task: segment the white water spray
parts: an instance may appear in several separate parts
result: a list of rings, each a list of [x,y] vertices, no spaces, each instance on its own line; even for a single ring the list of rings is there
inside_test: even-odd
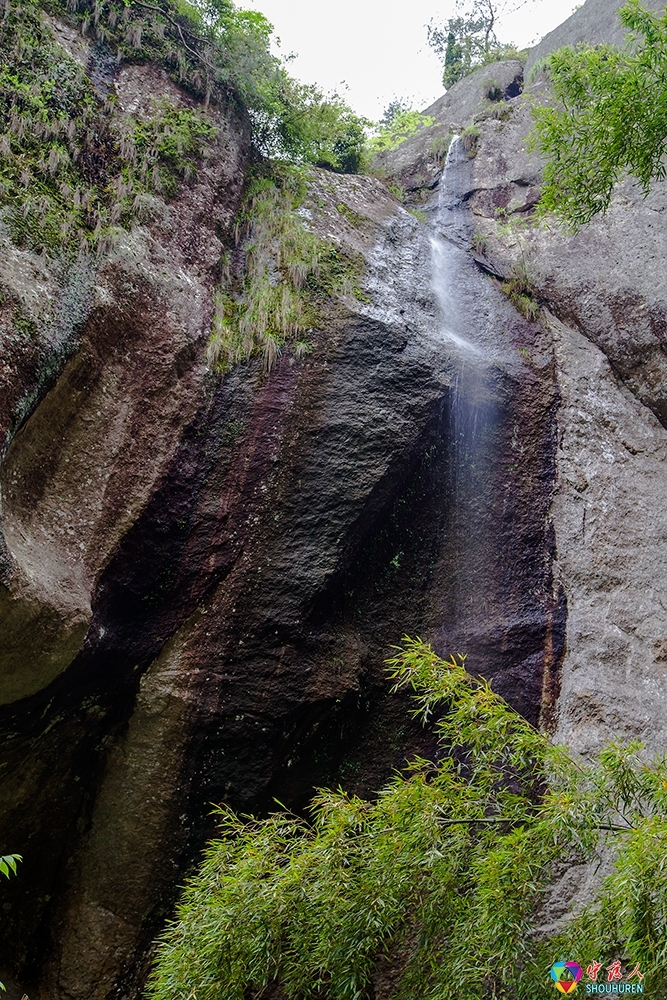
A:
[[[451,142],[439,188],[438,209],[435,225],[442,232],[447,232],[449,240],[433,233],[430,238],[432,273],[431,286],[437,302],[442,337],[467,354],[481,356],[481,350],[461,333],[461,307],[453,293],[454,256],[462,252],[456,243],[463,242],[466,224],[461,195],[464,181],[463,172],[467,163],[467,155],[458,135]]]

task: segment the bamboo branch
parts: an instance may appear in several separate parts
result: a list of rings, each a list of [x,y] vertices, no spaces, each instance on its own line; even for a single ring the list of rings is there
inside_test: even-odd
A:
[[[523,819],[508,817],[486,817],[482,818],[441,819],[437,820],[438,825],[445,826],[455,825],[498,824],[507,823],[524,824],[533,822],[533,818],[527,817]],[[630,832],[636,828],[630,825],[606,824],[594,824],[595,829],[616,832]]]

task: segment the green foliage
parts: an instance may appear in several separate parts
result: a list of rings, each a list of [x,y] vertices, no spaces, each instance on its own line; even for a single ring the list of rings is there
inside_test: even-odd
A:
[[[214,58],[218,76],[232,84],[250,112],[254,143],[262,155],[309,163],[339,172],[354,173],[361,169],[368,121],[355,113],[337,93],[326,95],[317,86],[302,84],[291,77],[280,60],[270,54],[270,43],[273,27],[258,11],[237,10],[229,0],[195,0],[194,5],[185,5],[190,16],[213,44],[208,58]]]
[[[536,322],[540,313],[540,307],[535,297],[535,290],[524,264],[520,263],[507,281],[502,284],[502,290],[508,297],[518,311],[531,322]]]
[[[499,42],[494,31],[498,18],[509,11],[511,4],[498,0],[456,0],[457,16],[448,19],[444,26],[431,22],[428,27],[428,41],[443,63],[443,84],[447,90],[459,80],[480,66],[503,59],[520,57],[514,45]]]
[[[667,174],[664,154],[667,137],[667,11],[659,14],[646,11],[638,0],[629,0],[619,11],[620,22],[631,31],[636,44],[624,52],[609,46],[561,48],[548,57],[548,65],[555,96],[555,105],[535,108],[535,144],[547,159],[541,205],[542,211],[554,211],[575,229],[608,209],[615,183],[626,173],[637,179],[646,195],[652,179],[663,179]]]
[[[479,128],[473,124],[462,131],[460,135],[461,143],[469,158],[471,159],[475,157],[478,151],[479,146],[480,132]]]
[[[449,148],[451,144],[452,135],[449,133],[438,136],[432,140],[429,146],[429,156],[437,163],[444,165]]]
[[[189,109],[177,108],[167,102],[156,106],[156,114],[149,119],[137,119],[132,124],[132,129],[123,136],[128,148],[126,154],[128,162],[123,171],[123,181],[134,190],[140,189],[150,175],[151,187],[172,198],[177,192],[181,179],[190,180],[195,173],[195,165],[202,155],[206,144],[214,139],[218,131],[209,118]]]
[[[503,100],[504,92],[503,88],[500,86],[496,80],[490,80],[486,85],[486,90],[485,95],[488,100],[494,103]]]
[[[411,110],[411,105],[408,99],[394,97],[385,108],[382,116],[378,124],[383,128],[387,128],[391,126],[398,115]]]
[[[383,127],[369,140],[368,148],[371,155],[396,149],[404,142],[419,131],[434,124],[434,120],[431,116],[425,115],[413,109],[405,109],[397,112],[388,124]]]
[[[406,194],[405,189],[401,186],[397,184],[388,184],[387,187],[389,191],[397,201],[404,202],[406,199]]]
[[[422,641],[407,640],[389,666],[396,686],[413,689],[419,715],[434,722],[443,748],[437,763],[417,759],[405,774],[394,778],[371,803],[339,791],[319,791],[311,807],[311,823],[282,812],[263,820],[237,818],[230,810],[220,809],[220,838],[210,844],[199,872],[187,885],[174,921],[163,934],[147,996],[156,1000],[251,1000],[276,980],[289,1000],[321,997],[343,1000],[367,996],[377,963],[393,963],[392,994],[397,1000],[486,1000],[490,997],[535,1000],[551,993],[548,967],[563,955],[641,963],[651,996],[667,997],[667,763],[645,761],[640,743],[612,744],[590,762],[576,761],[514,712],[482,681],[469,676],[460,657],[444,662]],[[567,865],[600,855],[615,857],[615,866],[587,907],[550,941],[539,930],[540,914],[551,879]]]
[[[308,231],[297,211],[305,197],[307,174],[303,168],[274,165],[255,176],[250,183],[236,227],[236,237],[243,259],[234,274],[230,273],[224,289],[218,291],[212,332],[208,347],[208,359],[211,367],[223,372],[239,361],[261,352],[266,370],[270,370],[288,342],[292,342],[298,358],[310,353],[313,345],[301,335],[313,331],[319,320],[324,300],[335,293],[360,295],[357,280],[363,264]]]
[[[212,98],[226,100],[232,88],[250,110],[256,147],[263,154],[316,163],[337,171],[356,171],[362,163],[366,124],[336,96],[326,97],[316,88],[303,86],[290,78],[282,64],[270,53],[271,25],[260,13],[239,10],[228,0],[203,0],[194,4],[164,0],[160,5],[120,0],[26,0],[20,4],[7,4],[0,26],[0,205],[7,205],[9,228],[18,245],[54,254],[85,241],[104,242],[117,226],[127,226],[151,212],[153,195],[175,197],[181,184],[195,178],[198,164],[218,130],[204,112],[156,103],[150,116],[119,115],[114,94],[98,81],[98,92],[82,67],[55,41],[43,11],[74,22],[90,43],[91,61],[108,69],[123,61],[156,63],[206,104]]]
[[[475,233],[472,238],[471,242],[472,248],[475,252],[484,255],[488,252],[488,241],[486,236],[481,233]]]
[[[279,158],[286,158],[296,162],[308,162],[333,171],[347,173],[359,172],[363,165],[367,128],[372,123],[355,114],[337,94],[325,95],[318,87],[297,82],[281,71],[277,85],[267,91],[264,105],[254,110],[255,141],[263,154]]]
[[[54,41],[40,13],[40,4],[27,0],[22,5],[12,5],[0,26],[0,52],[3,57],[0,81],[0,204],[7,206],[7,218],[14,241],[33,250],[55,253],[66,247],[74,248],[82,241],[98,242],[116,225],[128,225],[145,210],[145,196],[160,192],[169,198],[176,194],[181,183],[195,177],[197,164],[218,131],[209,118],[198,111],[174,107],[168,103],[156,104],[150,118],[115,115],[112,102],[101,102],[85,72]]]
[[[17,863],[22,861],[22,856],[18,854],[9,854],[11,855],[0,856],[0,873],[6,877],[9,878],[11,874],[17,875]]]

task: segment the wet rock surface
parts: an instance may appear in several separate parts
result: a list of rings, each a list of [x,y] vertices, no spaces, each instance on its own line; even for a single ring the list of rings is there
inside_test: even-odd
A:
[[[116,341],[92,314],[80,348],[12,443],[5,463],[7,535],[17,565],[54,568],[50,578],[80,600],[85,638],[69,666],[34,695],[13,701],[2,714],[9,778],[1,791],[4,819],[26,855],[19,892],[2,899],[21,935],[15,964],[43,997],[136,996],[146,972],[151,940],[172,905],[181,872],[213,830],[209,803],[224,800],[242,809],[267,807],[274,795],[297,806],[348,757],[348,784],[370,794],[425,741],[396,699],[386,700],[383,661],[404,633],[431,633],[444,653],[455,642],[472,651],[476,665],[535,720],[540,714],[544,652],[550,627],[550,561],[541,557],[553,451],[535,455],[543,481],[540,503],[531,504],[513,449],[523,448],[514,425],[540,421],[548,439],[553,392],[548,358],[530,400],[517,391],[517,371],[494,375],[506,412],[485,462],[497,482],[507,480],[498,515],[508,542],[510,525],[524,523],[525,569],[488,605],[452,534],[450,493],[460,474],[452,456],[452,416],[464,358],[444,333],[432,287],[430,235],[373,180],[317,174],[305,212],[312,229],[367,255],[361,298],[338,301],[307,360],[284,357],[268,375],[255,362],[239,366],[224,379],[205,373],[203,338],[192,337],[181,377],[174,373],[189,331],[206,327],[205,307],[178,312],[179,297],[164,298],[155,279],[131,317],[116,317]],[[541,335],[513,311],[489,279],[472,270],[484,303],[478,321],[501,325],[507,343],[524,344]],[[511,645],[522,614],[533,622],[521,644]],[[465,588],[450,594],[452,566],[466,576]],[[364,218],[352,231],[342,204]],[[134,273],[118,256],[114,273]],[[118,486],[109,496],[110,466]],[[459,267],[471,264],[459,249]]]
[[[502,485],[502,500],[485,493],[470,523],[455,526],[451,495],[459,483],[474,508],[477,483],[460,478],[466,455],[455,456],[456,419],[476,419],[460,386],[466,359],[446,329],[433,287],[431,235],[373,179],[316,174],[302,216],[313,231],[366,259],[359,295],[334,301],[308,358],[283,357],[268,374],[257,361],[239,365],[225,378],[208,373],[204,361],[214,279],[184,238],[176,256],[169,233],[196,232],[200,204],[190,191],[166,210],[177,224],[137,230],[99,266],[91,305],[67,361],[12,439],[2,470],[4,535],[10,560],[5,599],[18,613],[55,616],[58,629],[23,625],[4,672],[5,707],[0,713],[7,766],[0,796],[6,833],[25,855],[21,879],[3,895],[16,970],[39,998],[137,996],[147,970],[153,937],[171,908],[182,875],[214,828],[209,803],[225,801],[243,809],[267,809],[274,796],[300,809],[314,786],[346,775],[348,786],[370,795],[413,752],[433,752],[426,735],[410,722],[403,702],[387,696],[383,663],[404,633],[432,635],[442,653],[456,645],[534,720],[541,714],[544,668],[553,647],[550,568],[544,515],[553,476],[553,378],[547,354],[527,375],[530,393],[518,387],[527,372],[517,348],[544,338],[542,330],[524,321],[460,248],[450,263],[472,282],[462,331],[510,344],[516,360],[507,367],[482,343],[476,368],[482,398],[491,395],[502,409],[496,432],[484,444],[484,478]],[[489,596],[476,577],[478,556],[460,551],[461,536],[482,524],[489,503],[499,543],[483,573],[508,573],[512,581]],[[539,489],[515,459],[526,447],[517,426],[540,426],[547,450],[532,449]],[[509,542],[525,554],[514,570]],[[6,614],[6,636],[20,631]]]
[[[560,45],[580,42],[621,44],[625,36],[615,14],[620,4],[589,0],[532,51],[525,69],[525,93],[506,102],[505,118],[476,116],[478,133],[464,195],[474,223],[473,254],[483,268],[512,282],[529,304],[548,309],[547,326],[553,333],[554,365],[560,403],[557,420],[556,490],[550,515],[555,551],[554,600],[568,606],[562,674],[563,693],[556,712],[558,732],[574,747],[588,753],[615,733],[642,737],[652,750],[664,750],[665,680],[661,664],[667,579],[663,549],[664,450],[667,400],[665,241],[665,182],[653,182],[648,198],[628,179],[617,187],[608,213],[572,235],[552,219],[536,224],[533,211],[539,196],[542,165],[527,143],[532,126],[531,103],[549,101],[549,86],[535,63]],[[655,11],[663,8],[658,2],[647,5]]]
[[[467,652],[469,664],[526,715],[586,752],[613,733],[625,732],[664,746],[665,650],[665,429],[661,185],[642,203],[628,185],[618,192],[609,217],[576,236],[509,221],[530,216],[539,192],[540,163],[523,149],[531,117],[518,87],[522,66],[512,61],[478,71],[434,105],[435,124],[385,159],[384,172],[424,203],[429,223],[417,222],[377,179],[314,172],[301,218],[312,231],[365,262],[357,293],[333,299],[306,358],[280,357],[270,373],[255,359],[221,377],[207,370],[205,352],[224,241],[239,204],[248,152],[247,126],[232,107],[219,109],[220,146],[173,202],[156,201],[151,222],[137,227],[101,259],[82,258],[65,273],[5,242],[0,334],[3,338],[2,583],[0,590],[0,728],[5,751],[0,793],[3,841],[25,856],[20,878],[3,888],[3,959],[34,1000],[98,1000],[139,997],[156,933],[169,914],[182,879],[215,826],[211,802],[265,812],[274,798],[302,810],[314,786],[340,781],[359,794],[372,794],[411,754],[435,751],[428,734],[410,721],[403,700],[387,693],[383,662],[405,633],[431,639],[440,653]],[[125,107],[150,107],[150,92],[174,86],[149,67],[130,67],[117,80]],[[480,136],[438,195],[445,136],[473,122]],[[509,302],[494,274],[510,278],[520,266],[544,312],[526,318]],[[505,89],[502,102],[486,96],[492,80]]]

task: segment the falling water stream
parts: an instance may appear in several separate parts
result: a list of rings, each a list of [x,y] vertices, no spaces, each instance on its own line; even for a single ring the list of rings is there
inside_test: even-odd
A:
[[[473,669],[513,674],[522,655],[518,648],[523,640],[512,638],[530,633],[532,616],[537,618],[522,595],[527,583],[520,553],[520,526],[526,506],[519,480],[523,471],[519,426],[523,424],[520,395],[532,377],[517,347],[517,330],[527,327],[492,279],[482,273],[469,252],[472,234],[471,214],[465,203],[466,192],[472,190],[472,164],[459,137],[452,140],[439,188],[431,229],[431,283],[437,306],[436,336],[452,359],[452,382],[438,432],[447,456],[442,486],[446,518],[446,540],[442,556],[448,586],[439,596],[439,647],[442,652],[466,651]]]
[[[493,517],[488,517],[495,502],[492,457],[498,419],[497,378],[501,370],[500,347],[495,341],[494,311],[486,293],[488,282],[480,273],[467,251],[471,235],[471,223],[463,199],[471,165],[462,142],[456,136],[451,143],[440,184],[431,240],[432,286],[438,309],[438,335],[455,355],[454,375],[447,411],[443,414],[441,432],[448,440],[447,500],[449,512],[450,552],[455,556],[449,574],[452,584],[448,602],[462,631],[468,632],[474,622],[477,629],[486,613],[485,584],[493,572],[494,548],[489,532]]]

